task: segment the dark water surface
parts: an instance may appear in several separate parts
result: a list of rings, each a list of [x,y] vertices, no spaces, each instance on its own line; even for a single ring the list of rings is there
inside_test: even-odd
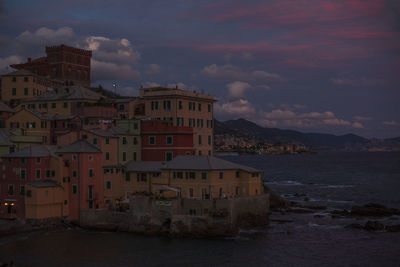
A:
[[[80,230],[71,230],[59,232],[22,234],[16,236],[0,238],[0,262],[15,261],[17,266],[163,266],[167,265],[184,266],[365,266],[400,266],[400,233],[374,232],[343,228],[352,222],[363,224],[369,217],[361,220],[351,219],[332,219],[329,215],[330,209],[349,208],[354,205],[376,202],[400,209],[400,153],[341,153],[331,152],[314,155],[275,155],[224,157],[229,160],[264,170],[264,179],[268,185],[291,200],[312,204],[326,205],[329,209],[310,214],[272,214],[271,219],[294,220],[287,223],[277,223],[273,220],[267,228],[250,231],[242,231],[236,238],[215,240],[171,239],[163,237],[147,237],[124,233],[95,232]],[[400,224],[400,217],[394,216],[390,218],[379,219],[384,225]]]

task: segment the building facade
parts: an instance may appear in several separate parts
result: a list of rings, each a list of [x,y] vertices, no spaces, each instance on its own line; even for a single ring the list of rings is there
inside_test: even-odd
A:
[[[146,117],[173,122],[172,123],[177,126],[187,126],[193,128],[193,142],[196,155],[213,155],[213,104],[215,100],[213,96],[194,92],[189,92],[175,88],[157,87],[152,88],[140,88],[140,96],[143,100],[145,104],[145,111]]]
[[[90,87],[90,81],[91,61],[92,51],[77,48],[68,46],[62,44],[62,45],[46,47],[46,57],[35,59],[28,58],[26,63],[10,65],[11,67],[19,70],[23,69],[28,70],[40,76],[48,76],[53,79],[62,81],[67,84],[81,85],[86,87]]]

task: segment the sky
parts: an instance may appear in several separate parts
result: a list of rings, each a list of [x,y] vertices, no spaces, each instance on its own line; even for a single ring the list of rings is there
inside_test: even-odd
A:
[[[216,101],[214,108],[216,120],[244,118],[266,127],[298,130],[304,132],[317,132],[337,134],[353,133],[369,138],[388,138],[400,136],[400,0],[262,0],[231,1],[221,0],[206,1],[188,0],[151,1],[147,0],[88,0],[50,1],[0,0],[0,73],[10,72],[9,64],[25,62],[27,57],[37,58],[45,55],[45,46],[65,44],[92,50],[92,86],[100,85],[111,90],[114,82],[117,86],[115,90],[122,95],[137,96],[139,87],[168,86],[215,95]]]

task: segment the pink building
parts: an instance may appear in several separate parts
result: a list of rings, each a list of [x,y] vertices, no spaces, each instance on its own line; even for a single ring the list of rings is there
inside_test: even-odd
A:
[[[69,172],[68,177],[70,181],[69,186],[69,216],[78,220],[80,216],[80,210],[104,208],[104,203],[103,190],[101,157],[102,155],[101,150],[97,147],[83,140],[79,140],[58,150],[57,154],[65,160],[65,164],[69,167]]]
[[[56,175],[56,170],[57,166],[52,165],[52,159],[58,158],[55,152],[57,148],[54,146],[39,145],[25,148],[2,157],[0,165],[0,206],[0,217],[5,218],[10,218],[17,217],[23,219],[25,218],[25,207],[24,200],[26,192],[25,191],[25,184],[28,182],[50,179],[54,179]]]

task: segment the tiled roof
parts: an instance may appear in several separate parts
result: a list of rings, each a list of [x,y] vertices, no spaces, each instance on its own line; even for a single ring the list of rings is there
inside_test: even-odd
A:
[[[134,161],[129,161],[129,162],[125,164],[126,168],[126,172],[161,172],[161,168],[163,167],[163,163],[158,161],[144,161],[140,162]]]
[[[11,158],[20,158],[39,157],[39,158],[46,157],[58,157],[55,153],[57,149],[57,146],[43,145],[35,145],[37,146],[32,146],[26,147],[18,151],[9,154],[4,156],[4,157]]]
[[[29,102],[58,100],[96,100],[96,101],[102,98],[104,98],[105,97],[93,91],[80,86],[64,86],[52,90],[45,93],[39,96],[33,97],[35,98],[26,99],[25,102]]]
[[[75,117],[75,115],[62,115],[50,113],[43,113],[33,110],[26,108],[23,109],[31,113],[37,117],[42,120],[64,120],[71,119]],[[22,108],[21,110],[23,110]]]
[[[98,128],[94,129],[85,129],[85,131],[92,133],[99,136],[108,137],[116,137],[110,130],[106,130]]]
[[[101,153],[101,150],[97,147],[91,144],[84,140],[78,140],[73,143],[64,147],[61,148],[56,151],[58,153]]]
[[[30,71],[23,69],[14,71],[11,72],[3,75],[4,76],[29,76],[36,75]]]
[[[37,181],[32,181],[27,183],[27,185],[31,185],[31,186],[40,188],[51,187],[59,187],[64,188],[61,185],[61,184],[54,180],[39,180]]]
[[[162,169],[179,170],[235,170],[237,169],[249,172],[259,172],[259,170],[243,165],[227,161],[223,159],[211,156],[193,156],[185,155],[183,156],[177,156],[172,160],[167,162],[165,167]]]
[[[15,111],[7,105],[1,101],[0,102],[0,111],[5,112],[15,113]]]

